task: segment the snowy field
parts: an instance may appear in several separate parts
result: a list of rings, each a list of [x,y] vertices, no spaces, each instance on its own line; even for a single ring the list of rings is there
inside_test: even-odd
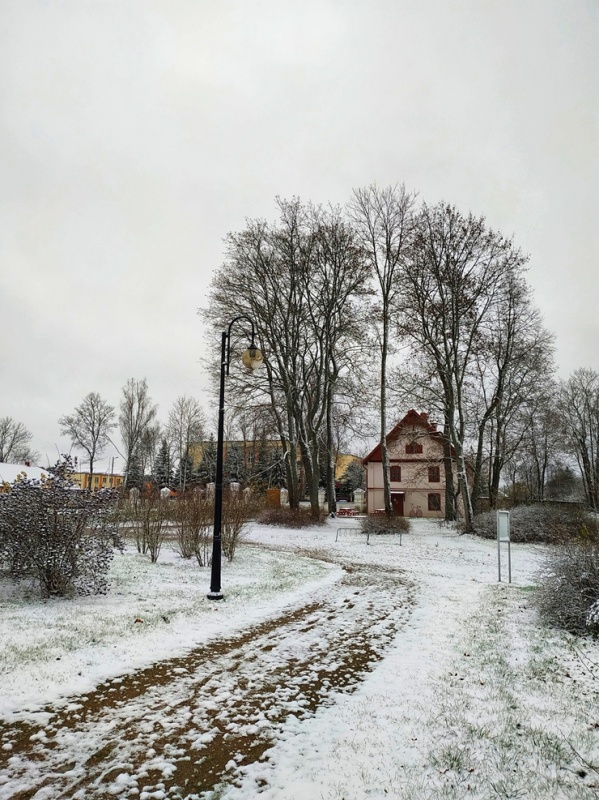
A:
[[[206,601],[209,573],[169,552],[155,565],[131,551],[114,559],[112,594],[101,598],[25,603],[22,591],[1,585],[0,800],[11,798],[226,798],[230,800],[361,800],[365,798],[594,798],[599,797],[599,646],[541,628],[530,602],[543,547],[513,546],[513,585],[497,584],[497,552],[495,543],[460,535],[435,523],[415,519],[410,535],[373,537],[369,546],[358,531],[335,532],[352,524],[338,519],[321,528],[293,531],[254,526],[234,563],[223,566],[224,603]]]

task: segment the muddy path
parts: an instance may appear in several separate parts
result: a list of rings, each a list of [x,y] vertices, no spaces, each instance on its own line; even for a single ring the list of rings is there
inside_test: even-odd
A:
[[[198,647],[184,657],[163,661],[135,673],[106,681],[87,695],[72,697],[62,708],[42,708],[38,723],[0,721],[0,800],[72,798],[202,798],[216,787],[235,782],[249,764],[269,757],[267,753],[291,719],[306,719],[321,706],[333,704],[338,693],[351,692],[382,657],[392,640],[409,618],[414,600],[414,588],[401,572],[380,567],[346,564],[343,580],[315,595],[311,603],[221,640]]]

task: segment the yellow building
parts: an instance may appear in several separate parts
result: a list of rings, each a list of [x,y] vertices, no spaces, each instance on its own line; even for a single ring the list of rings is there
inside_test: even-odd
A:
[[[106,473],[94,473],[92,481],[92,490],[97,490],[109,488],[118,488],[123,486],[124,478],[122,475],[118,475]],[[85,489],[89,488],[89,479],[90,477],[88,472],[76,472],[69,476],[80,488]]]

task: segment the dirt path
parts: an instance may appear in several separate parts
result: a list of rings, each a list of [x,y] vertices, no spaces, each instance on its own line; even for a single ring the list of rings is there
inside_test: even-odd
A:
[[[378,660],[412,613],[414,588],[399,570],[346,563],[344,580],[313,598],[313,602],[234,636],[197,648],[183,658],[160,662],[142,671],[108,681],[86,696],[74,697],[61,709],[44,708],[39,723],[0,723],[0,800],[33,798],[40,800],[59,798],[199,798],[220,784],[235,782],[247,765],[264,758],[291,718],[302,719],[313,714],[319,706],[334,704],[336,693],[351,692]]]

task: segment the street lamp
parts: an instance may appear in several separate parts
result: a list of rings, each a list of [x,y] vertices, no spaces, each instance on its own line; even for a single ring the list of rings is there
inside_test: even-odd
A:
[[[255,330],[253,320],[244,314],[233,319],[226,330],[222,332],[219,407],[214,511],[213,542],[210,591],[207,596],[210,600],[219,600],[224,598],[221,589],[221,535],[223,480],[224,416],[225,377],[229,374],[231,327],[240,320],[247,320],[251,325],[251,337],[248,349],[242,354],[242,362],[247,368],[252,370],[262,365],[263,361],[262,352],[255,346]]]

